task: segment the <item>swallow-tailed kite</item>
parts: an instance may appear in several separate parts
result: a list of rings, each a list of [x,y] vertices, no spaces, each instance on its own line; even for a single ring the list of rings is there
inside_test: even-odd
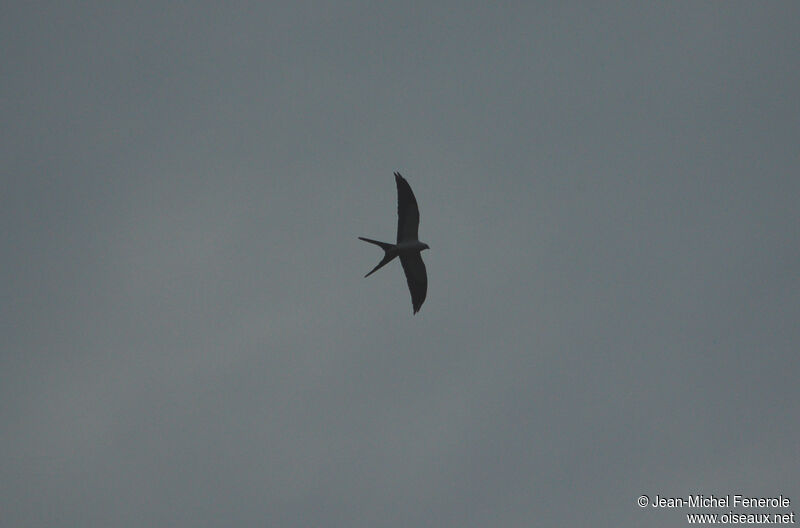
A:
[[[407,281],[411,295],[414,315],[418,312],[426,297],[427,287],[427,278],[425,266],[421,256],[421,251],[430,247],[418,240],[419,211],[415,197],[408,183],[398,172],[394,173],[397,188],[398,200],[398,219],[397,244],[392,244],[361,237],[359,239],[381,247],[385,253],[383,258],[374,269],[364,276],[367,277],[394,259],[399,256]]]

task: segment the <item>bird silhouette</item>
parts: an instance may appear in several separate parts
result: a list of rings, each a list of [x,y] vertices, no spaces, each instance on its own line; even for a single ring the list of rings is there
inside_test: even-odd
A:
[[[398,219],[397,240],[396,244],[392,244],[362,237],[357,237],[361,240],[378,246],[384,250],[384,257],[365,277],[369,276],[395,258],[399,257],[405,274],[412,300],[413,313],[416,314],[425,300],[427,292],[427,275],[425,266],[421,256],[421,250],[430,249],[428,245],[418,240],[418,229],[420,216],[417,202],[409,184],[398,172],[394,173],[397,188],[398,202]]]

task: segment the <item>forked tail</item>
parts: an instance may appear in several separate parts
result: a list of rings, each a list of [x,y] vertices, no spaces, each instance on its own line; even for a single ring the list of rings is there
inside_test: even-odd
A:
[[[395,258],[398,254],[396,250],[396,245],[362,237],[357,237],[361,240],[379,246],[385,253],[383,259],[378,264],[378,265],[365,275],[365,278],[369,276]]]

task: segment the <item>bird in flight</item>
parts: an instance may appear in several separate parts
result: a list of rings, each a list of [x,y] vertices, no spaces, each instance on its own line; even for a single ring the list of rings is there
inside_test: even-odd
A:
[[[418,241],[419,210],[415,197],[409,184],[398,172],[394,173],[397,188],[398,200],[398,217],[397,244],[392,244],[361,237],[359,239],[378,246],[385,251],[383,259],[364,277],[367,277],[394,259],[399,256],[406,278],[411,295],[414,315],[418,312],[426,297],[427,289],[427,277],[425,265],[421,257],[421,251],[430,248],[427,244]]]

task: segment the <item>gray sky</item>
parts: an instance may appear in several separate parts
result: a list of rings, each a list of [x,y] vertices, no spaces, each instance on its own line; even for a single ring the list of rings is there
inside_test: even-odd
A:
[[[800,514],[800,360],[800,155],[800,6],[797,2],[463,5],[350,2],[320,3],[9,3],[0,10],[2,221],[0,415],[0,526],[246,526],[404,527],[567,526],[683,526],[687,510],[640,509],[639,494],[788,496]],[[415,317],[400,265],[395,262],[364,280],[382,254],[356,236],[392,241],[396,231],[395,170],[402,172],[417,194],[429,281],[428,300]]]

